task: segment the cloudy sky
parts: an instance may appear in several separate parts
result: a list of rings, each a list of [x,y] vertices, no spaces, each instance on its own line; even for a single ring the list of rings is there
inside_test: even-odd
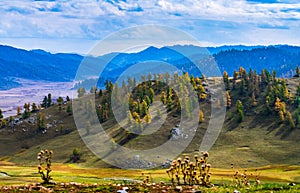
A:
[[[170,26],[188,33],[195,37],[205,46],[212,46],[228,44],[262,45],[279,44],[285,44],[300,45],[300,0],[154,0],[150,1],[142,0],[22,0],[1,0],[0,5],[0,43],[26,49],[34,49],[39,48],[54,52],[68,52],[87,53],[98,41],[115,32],[124,28],[148,24],[157,24]]]

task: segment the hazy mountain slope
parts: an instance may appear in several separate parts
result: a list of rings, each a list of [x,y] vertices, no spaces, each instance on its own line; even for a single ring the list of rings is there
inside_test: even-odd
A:
[[[81,74],[80,78],[92,77],[99,76],[99,70],[105,65],[103,73],[101,76],[102,79],[109,79],[114,81],[121,73],[129,67],[135,64],[147,61],[163,62],[172,64],[179,69],[190,72],[192,74],[199,75],[199,71],[192,67],[192,62],[186,57],[191,57],[201,64],[205,66],[206,61],[201,61],[201,57],[204,53],[208,54],[210,52],[219,66],[222,73],[225,69],[230,75],[242,65],[247,70],[251,68],[259,72],[265,67],[270,71],[276,69],[278,76],[290,77],[294,74],[290,71],[300,64],[300,47],[295,47],[286,45],[268,46],[225,46],[207,49],[195,46],[175,46],[158,48],[150,47],[138,53],[113,53],[98,57],[85,57],[75,54],[53,54],[40,50],[36,50],[28,51],[7,46],[0,46],[0,66],[1,70],[0,75],[1,79],[0,88],[5,89],[19,85],[12,80],[15,78],[21,78],[33,80],[62,81],[70,81],[74,80],[79,65],[83,60],[85,65]],[[146,67],[138,69],[141,71],[145,70],[150,72],[156,70]]]

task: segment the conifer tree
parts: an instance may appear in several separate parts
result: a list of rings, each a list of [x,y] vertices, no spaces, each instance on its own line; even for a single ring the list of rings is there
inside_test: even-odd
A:
[[[298,78],[300,74],[300,72],[299,67],[297,65],[296,70],[296,74]]]
[[[70,105],[68,105],[66,111],[68,114],[69,115],[73,114],[72,113],[72,109]]]
[[[52,100],[51,93],[49,93],[48,96],[47,103],[47,107],[50,107],[52,104]]]
[[[173,106],[173,102],[171,96],[169,96],[167,100],[167,105],[168,111],[171,111]]]
[[[48,106],[48,99],[46,95],[43,100],[41,105],[42,105],[43,108],[47,108]]]
[[[0,109],[0,119],[2,119],[3,118],[2,109]]]
[[[241,101],[239,100],[237,100],[236,105],[236,110],[238,117],[238,119],[237,119],[239,123],[243,121],[244,119],[244,108]]]

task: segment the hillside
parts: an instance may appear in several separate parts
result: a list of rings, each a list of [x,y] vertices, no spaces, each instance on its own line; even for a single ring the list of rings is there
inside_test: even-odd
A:
[[[245,74],[242,68],[237,79],[229,79],[228,94],[230,92],[231,104],[221,102],[220,105],[227,105],[226,119],[221,133],[211,150],[211,163],[218,167],[228,168],[233,163],[240,167],[253,167],[274,164],[283,164],[300,165],[299,143],[300,139],[300,126],[298,118],[298,93],[299,78],[281,79],[274,79],[265,71],[264,75],[260,76],[259,91],[254,99],[251,93],[256,91],[252,87],[252,80],[256,80],[258,75]],[[75,125],[73,117],[70,112],[65,112],[72,106],[70,100],[60,105],[56,104],[39,111],[45,116],[45,126],[39,126],[36,118],[38,112],[32,112],[29,118],[16,123],[17,117],[11,122],[7,121],[7,126],[0,128],[1,147],[0,152],[0,161],[7,161],[22,164],[36,165],[36,153],[42,148],[53,149],[55,153],[54,161],[63,163],[72,162],[71,156],[74,148],[78,148],[81,156],[79,164],[90,167],[107,167],[108,165],[95,156],[86,146],[80,137]],[[157,147],[174,136],[171,132],[172,127],[184,131],[178,124],[181,115],[176,106],[176,96],[172,97],[172,108],[161,116],[166,116],[166,121],[159,130],[150,135],[138,135],[125,131],[123,127],[118,124],[113,115],[102,106],[109,99],[112,85],[107,84],[107,91],[96,92],[95,106],[100,108],[97,112],[100,121],[104,129],[118,144],[128,148],[147,149]],[[192,153],[198,150],[208,125],[210,114],[210,91],[204,85],[207,95],[199,102],[205,118],[199,123],[197,131],[189,146],[185,149],[184,153]],[[133,91],[133,100],[137,100],[141,90],[146,85],[152,85],[155,94],[153,100],[160,102],[150,105],[152,120],[151,124],[161,124],[157,109],[161,109],[161,92],[169,89],[165,86],[157,87],[155,83],[150,84],[146,82]],[[97,130],[92,123],[89,131],[81,130],[81,132],[87,132],[87,136],[98,136]],[[200,87],[206,81],[216,81],[212,79],[197,79],[195,87]],[[235,106],[239,99],[243,105],[243,118]],[[141,124],[146,126],[142,129],[147,130],[146,114],[140,114]],[[284,120],[280,120],[280,110],[285,111]],[[278,104],[280,109],[276,113],[276,98],[280,99]],[[86,115],[82,110],[78,115],[84,120]],[[81,108],[89,108],[88,103],[83,103]],[[295,126],[291,124],[288,113],[290,113]],[[88,99],[93,95],[89,94],[80,99]],[[127,122],[128,117],[123,117],[123,122]],[[266,98],[270,101],[269,107],[266,102]],[[135,163],[138,168],[140,163]],[[247,79],[247,85],[243,84]],[[135,110],[131,108],[133,115]],[[274,99],[269,99],[271,95]]]

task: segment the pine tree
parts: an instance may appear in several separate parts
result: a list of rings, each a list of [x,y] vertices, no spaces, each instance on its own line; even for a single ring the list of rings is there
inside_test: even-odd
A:
[[[48,94],[47,107],[49,107],[53,104],[52,103],[51,93]]]
[[[173,106],[173,102],[171,96],[169,96],[167,100],[167,105],[168,111],[171,111]]]
[[[46,95],[43,100],[41,105],[42,105],[43,108],[47,108],[48,106],[48,99]]]
[[[300,122],[299,110],[297,109],[294,113],[295,121],[296,119],[295,123],[297,126]]]
[[[2,109],[0,109],[0,119],[2,119],[3,118]]]
[[[151,103],[151,99],[147,96],[149,95],[146,95],[144,100],[146,101],[148,107],[149,107]]]
[[[298,65],[296,68],[296,74],[298,78],[300,75],[300,71]]]
[[[73,114],[72,113],[72,109],[70,105],[68,105],[66,111],[68,114],[69,115]]]
[[[58,97],[57,102],[59,106],[63,104],[64,101],[62,97]]]
[[[239,123],[243,121],[244,119],[244,108],[241,101],[239,100],[237,100],[236,105],[236,110],[238,117],[238,119],[237,119]]]

